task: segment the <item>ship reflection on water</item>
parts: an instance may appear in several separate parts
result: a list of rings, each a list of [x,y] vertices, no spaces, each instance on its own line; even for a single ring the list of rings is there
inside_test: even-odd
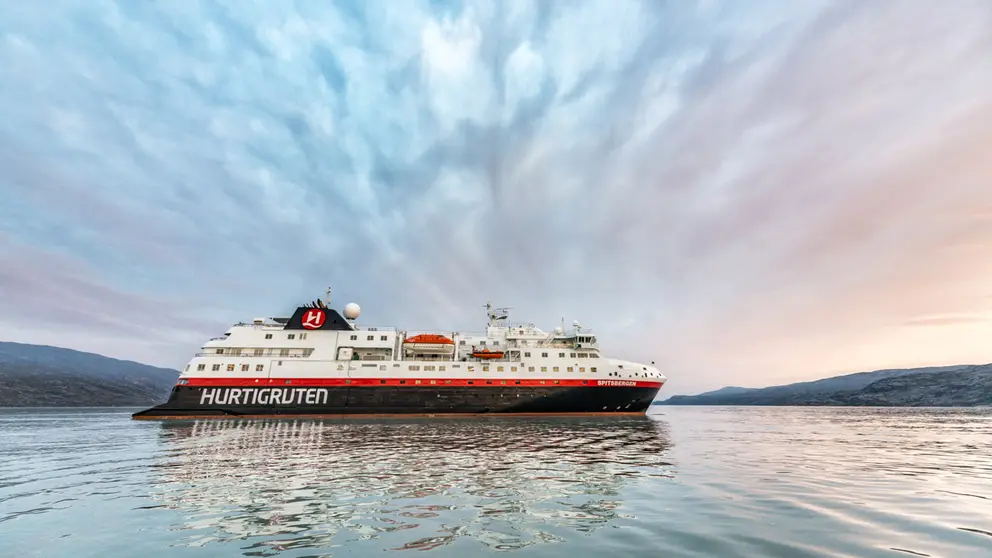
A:
[[[265,556],[292,549],[341,550],[341,545],[359,550],[432,549],[448,545],[505,550],[565,539],[571,533],[600,529],[624,517],[624,498],[638,478],[670,476],[668,425],[650,417],[605,417],[587,419],[517,418],[378,421],[207,421],[160,424],[164,455],[154,468],[154,498],[180,515],[176,529],[189,531],[182,544],[197,546],[236,541],[244,555]]]

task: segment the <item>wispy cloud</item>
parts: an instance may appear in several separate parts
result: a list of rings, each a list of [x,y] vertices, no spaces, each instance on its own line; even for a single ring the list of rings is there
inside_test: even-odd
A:
[[[946,316],[927,316],[915,318],[907,321],[905,325],[912,326],[921,326],[925,327],[936,326],[944,326],[975,323],[989,321],[989,317],[973,315],[950,315]]]
[[[221,324],[261,314],[280,314],[333,284],[337,298],[362,303],[363,321],[429,328],[478,326],[486,299],[515,306],[513,317],[552,326],[563,316],[597,328],[611,353],[665,363],[671,392],[770,382],[874,367],[987,360],[988,321],[929,328],[902,327],[920,316],[981,314],[992,309],[992,219],[992,164],[986,154],[992,132],[992,4],[960,0],[934,12],[929,2],[438,2],[266,3],[209,1],[160,4],[66,1],[0,7],[0,227],[4,235],[0,335],[86,348],[97,344],[110,354],[178,367]]]

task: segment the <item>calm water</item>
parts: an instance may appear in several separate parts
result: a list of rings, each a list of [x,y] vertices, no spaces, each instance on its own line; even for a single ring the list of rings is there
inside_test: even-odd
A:
[[[427,550],[427,556],[476,556],[501,553],[507,556],[721,556],[992,557],[992,410],[911,410],[811,408],[664,408],[644,418],[549,419],[511,418],[467,419],[155,423],[129,421],[128,410],[0,410],[0,556],[128,557],[133,556],[364,556]]]

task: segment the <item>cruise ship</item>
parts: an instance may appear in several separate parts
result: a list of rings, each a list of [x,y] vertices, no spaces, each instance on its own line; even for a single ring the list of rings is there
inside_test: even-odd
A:
[[[324,302],[320,299],[298,306],[290,318],[259,318],[232,326],[221,336],[208,340],[185,366],[165,403],[133,414],[133,419],[281,418],[331,418],[353,416],[430,416],[500,414],[529,415],[644,414],[667,379],[654,365],[613,358],[601,353],[598,335],[574,322],[571,331],[559,326],[548,332],[532,324],[510,325],[507,309],[485,305],[488,321],[484,331],[427,332],[358,325],[360,309],[354,302],[344,306],[343,315],[329,306],[330,289]]]

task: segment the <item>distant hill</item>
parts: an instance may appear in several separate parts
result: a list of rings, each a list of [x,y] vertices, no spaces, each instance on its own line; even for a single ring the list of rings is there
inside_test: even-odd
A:
[[[813,381],[763,388],[748,388],[730,387],[693,396],[673,396],[654,405],[847,405],[870,406],[965,406],[992,405],[992,364],[903,369],[894,369],[852,374]]]
[[[0,392],[0,407],[115,406],[139,406],[157,404],[165,400],[180,374],[177,370],[156,367],[74,350],[50,346],[0,342],[0,381],[4,387]]]

